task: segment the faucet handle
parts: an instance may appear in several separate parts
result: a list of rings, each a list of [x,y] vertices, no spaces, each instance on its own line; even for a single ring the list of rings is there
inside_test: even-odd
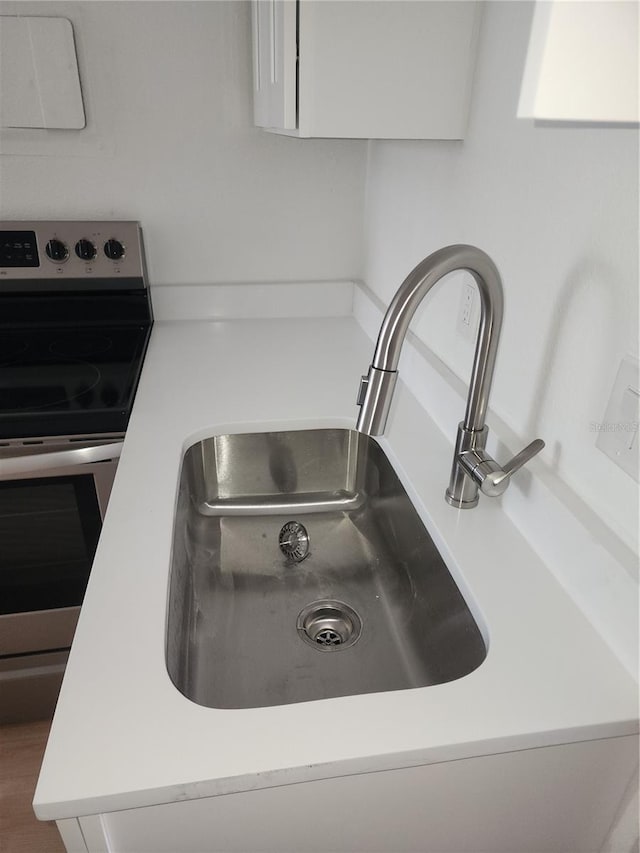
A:
[[[507,478],[524,465],[545,447],[545,442],[540,439],[535,439],[503,466],[503,470]]]
[[[503,494],[509,484],[512,474],[524,465],[545,447],[545,442],[537,438],[517,454],[502,467],[483,449],[474,448],[460,453],[458,458],[460,464],[465,472],[477,485],[485,495],[493,497]]]

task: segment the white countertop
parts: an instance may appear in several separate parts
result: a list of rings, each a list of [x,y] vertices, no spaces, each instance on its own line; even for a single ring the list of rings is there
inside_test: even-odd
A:
[[[336,776],[637,732],[638,687],[631,677],[500,508],[500,500],[482,499],[474,511],[455,511],[442,499],[450,469],[453,435],[444,437],[402,383],[398,383],[387,435],[380,440],[466,597],[488,640],[488,658],[475,672],[455,682],[423,688],[347,697],[260,709],[222,710],[200,707],[182,696],[169,680],[164,659],[166,609],[174,504],[182,454],[195,441],[212,434],[323,426],[354,427],[357,381],[371,359],[372,344],[351,316],[156,322],[33,804],[40,819],[58,819]]]

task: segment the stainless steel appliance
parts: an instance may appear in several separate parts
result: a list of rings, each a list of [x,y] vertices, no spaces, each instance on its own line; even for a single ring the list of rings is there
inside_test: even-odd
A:
[[[0,723],[48,716],[54,707],[102,525],[152,325],[151,305],[146,279],[140,226],[134,222],[0,222]]]

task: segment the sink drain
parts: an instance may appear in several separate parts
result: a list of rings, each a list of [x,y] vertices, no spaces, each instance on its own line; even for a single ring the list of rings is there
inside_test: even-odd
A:
[[[342,602],[334,600],[322,600],[311,603],[300,612],[296,625],[299,636],[308,644],[321,651],[335,651],[352,646],[360,636],[362,628],[362,623],[356,611]]]
[[[308,556],[309,550],[309,537],[306,529],[300,522],[294,521],[288,521],[282,528],[279,534],[279,546],[281,550],[291,562],[300,562]]]

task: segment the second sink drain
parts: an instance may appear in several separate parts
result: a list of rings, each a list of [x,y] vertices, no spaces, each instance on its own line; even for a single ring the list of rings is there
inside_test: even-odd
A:
[[[335,651],[347,648],[355,643],[360,636],[362,628],[362,622],[355,610],[344,603],[336,600],[319,600],[308,605],[300,612],[296,625],[299,636],[308,644],[321,651]]]

